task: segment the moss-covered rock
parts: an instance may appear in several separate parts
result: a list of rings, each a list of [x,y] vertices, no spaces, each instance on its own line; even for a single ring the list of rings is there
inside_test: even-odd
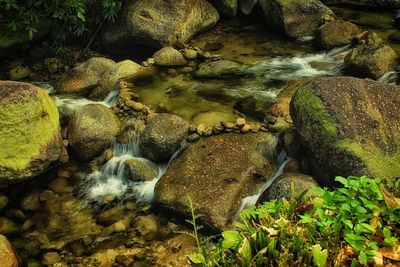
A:
[[[333,19],[334,15],[332,11],[318,0],[259,0],[259,5],[260,5],[263,17],[271,29],[285,33],[289,37],[297,38],[304,36],[312,36],[319,26],[321,26],[325,21]]]
[[[70,121],[68,127],[68,139],[70,144],[80,157],[85,160],[91,159],[103,151],[110,143],[115,136],[119,134],[120,130],[120,122],[110,109],[100,104],[90,104],[85,106],[81,109],[75,112]]]
[[[375,79],[379,78],[386,73],[390,71],[394,71],[397,65],[398,57],[396,53],[390,46],[378,43],[374,44],[363,44],[358,46],[353,49],[346,55],[345,60],[346,71],[352,75],[356,75],[362,77],[367,77]]]
[[[203,215],[202,219],[204,224],[209,226],[213,229],[221,231],[232,225],[243,198],[258,193],[265,181],[273,172],[273,166],[259,151],[262,143],[270,141],[274,136],[265,133],[249,134],[243,135],[231,133],[213,136],[199,141],[188,148],[176,159],[172,163],[156,187],[155,192],[155,201],[158,207],[189,217],[190,211],[187,196],[190,196],[198,213]]]
[[[6,81],[0,81],[0,185],[9,182],[14,182],[39,175],[53,165],[66,161],[68,157],[64,146],[62,140],[59,122],[59,115],[55,104],[46,91],[32,85],[25,83]]]
[[[350,22],[345,21],[341,20],[334,20],[323,25],[319,27],[315,34],[315,41],[318,47],[326,49],[330,49],[335,47],[344,46],[352,43],[353,38],[359,34],[361,34],[363,30],[358,26]]]
[[[391,183],[399,177],[400,169],[400,90],[399,86],[382,84],[371,81],[347,77],[336,77],[334,78],[320,78],[312,80],[298,89],[291,102],[291,115],[298,131],[303,145],[311,160],[313,169],[321,184],[326,185],[332,185],[334,176],[367,175],[372,177],[386,179]]]

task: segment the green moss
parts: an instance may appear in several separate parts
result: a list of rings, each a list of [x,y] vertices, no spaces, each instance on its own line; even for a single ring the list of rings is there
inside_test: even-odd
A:
[[[6,168],[18,171],[28,167],[29,163],[33,160],[42,158],[41,154],[46,152],[46,145],[50,143],[54,140],[56,134],[59,129],[59,117],[57,109],[54,103],[45,91],[41,89],[37,89],[37,94],[34,96],[20,96],[17,100],[10,103],[6,103],[0,106],[0,166]]]

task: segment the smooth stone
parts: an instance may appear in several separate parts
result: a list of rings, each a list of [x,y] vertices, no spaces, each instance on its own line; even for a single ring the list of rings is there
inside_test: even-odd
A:
[[[187,64],[187,60],[185,58],[182,53],[172,47],[163,47],[163,48],[153,54],[152,58],[154,58],[155,62],[156,65],[163,66],[178,66],[185,65]]]

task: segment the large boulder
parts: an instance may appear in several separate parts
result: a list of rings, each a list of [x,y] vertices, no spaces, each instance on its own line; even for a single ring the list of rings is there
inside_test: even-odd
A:
[[[156,116],[156,117],[149,121],[143,133],[141,134],[139,142],[140,150],[143,156],[155,162],[159,162],[168,161],[172,156],[180,147],[182,142],[188,134],[189,126],[188,122],[176,115],[164,113]]]
[[[198,213],[203,215],[202,223],[212,229],[220,231],[230,226],[233,222],[241,205],[242,199],[248,196],[256,194],[261,188],[265,181],[273,172],[273,168],[270,162],[258,151],[262,151],[261,147],[273,138],[270,134],[262,133],[242,135],[231,133],[230,134],[218,135],[201,140],[188,148],[176,159],[172,163],[162,178],[155,187],[155,202],[157,206],[163,209],[174,212],[182,216],[189,217],[191,213],[187,197],[190,197]]]
[[[291,104],[291,114],[304,148],[308,154],[314,171],[322,185],[332,185],[335,176],[364,175],[388,180],[390,182],[399,177],[400,169],[400,86],[388,85],[366,80],[348,77],[336,77],[334,78],[321,78],[315,79],[301,86],[293,97]]]
[[[389,71],[394,71],[396,67],[398,58],[397,54],[389,45],[379,44],[363,44],[358,46],[353,49],[346,55],[345,60],[345,65],[346,69],[350,74],[355,75],[362,77],[367,77],[375,79],[379,78]]]
[[[120,131],[120,122],[110,109],[100,104],[90,104],[83,107],[74,113],[68,125],[68,139],[71,146],[83,160],[87,160],[94,157],[100,153],[109,145],[112,140]]]
[[[56,86],[57,93],[62,94],[79,94],[88,95],[92,98],[99,99],[103,99],[111,91],[115,89],[119,80],[124,79],[132,79],[136,74],[140,73],[142,69],[140,65],[130,60],[125,60],[117,63],[110,59],[99,57],[93,57],[77,66],[63,75]]]
[[[371,8],[376,9],[374,8],[386,9],[391,10],[400,8],[400,1],[398,0],[322,0],[325,4],[332,5],[338,5],[355,7],[362,8]]]
[[[332,20],[334,16],[332,11],[318,0],[259,0],[259,2],[263,16],[268,25],[271,29],[285,33],[289,37],[296,38],[304,36],[312,36],[319,26],[320,26],[326,21]]]
[[[237,13],[238,7],[238,0],[211,0],[208,2],[212,3],[217,10],[220,15],[224,17],[235,17]]]
[[[318,28],[315,34],[315,40],[318,47],[326,49],[330,49],[351,44],[354,38],[363,32],[363,31],[360,27],[350,22],[345,21],[341,20],[335,20],[325,24]]]
[[[68,159],[61,135],[59,120],[59,115],[55,104],[46,91],[30,84],[17,82],[5,81],[0,81],[0,186],[9,182],[15,182],[41,174],[50,167],[64,162]]]
[[[179,45],[188,41],[195,35],[212,27],[216,24],[219,19],[218,13],[213,6],[204,0],[171,0],[167,1],[163,0],[156,0],[152,1],[144,0],[128,0],[124,2],[122,10],[115,23],[104,29],[102,36],[103,46],[109,51],[115,53],[132,53],[132,45],[137,44],[155,48],[160,48],[164,46]]]

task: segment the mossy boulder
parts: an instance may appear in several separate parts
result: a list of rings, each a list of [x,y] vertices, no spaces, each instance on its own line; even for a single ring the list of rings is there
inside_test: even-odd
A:
[[[120,125],[119,121],[112,111],[103,105],[97,104],[88,104],[74,113],[68,125],[68,139],[71,146],[79,156],[81,158],[85,160],[91,159],[101,153],[110,143],[115,136],[119,134],[120,130]]]
[[[304,148],[309,156],[314,172],[319,182],[323,185],[334,185],[334,176],[366,175],[377,178],[385,179],[392,182],[400,176],[400,86],[388,85],[366,80],[348,77],[336,77],[314,79],[300,87],[293,97],[291,104],[291,114]]]
[[[172,163],[155,188],[155,204],[160,208],[185,217],[190,217],[190,210],[187,195],[191,198],[198,214],[202,214],[202,223],[214,230],[219,231],[226,229],[232,224],[235,219],[243,198],[256,194],[261,188],[265,181],[273,172],[273,165],[258,151],[262,151],[261,147],[272,139],[272,135],[266,133],[248,134],[244,135],[231,133],[209,137],[197,142],[189,147],[176,159]]]
[[[327,7],[318,0],[259,0],[262,15],[267,24],[273,30],[285,33],[289,37],[296,38],[304,36],[312,36],[319,26],[320,26],[326,21],[332,20],[335,14]]]
[[[59,94],[75,94],[88,95],[93,99],[103,100],[109,92],[115,89],[119,80],[124,79],[129,79],[134,78],[136,74],[140,73],[142,69],[140,65],[130,60],[125,60],[117,63],[110,59],[99,57],[94,57],[80,64],[63,75],[56,85],[56,89]]]
[[[155,162],[167,162],[180,147],[182,142],[188,134],[189,127],[189,123],[177,115],[163,113],[158,115],[149,121],[143,133],[141,134],[139,142],[140,151],[143,156]]]
[[[358,26],[350,22],[341,20],[334,20],[323,25],[319,27],[315,34],[315,41],[317,46],[324,49],[330,49],[351,44],[354,38],[355,37],[364,31]]]
[[[375,79],[379,78],[389,71],[394,71],[397,65],[398,57],[396,53],[390,46],[382,44],[363,44],[358,46],[353,49],[346,55],[345,59],[345,63],[346,71],[350,74],[355,75],[361,77],[367,77]]]
[[[36,176],[42,173],[52,166],[65,162],[68,158],[63,142],[60,129],[59,116],[56,105],[45,90],[41,89],[30,84],[17,82],[5,81],[0,81],[0,186],[10,182],[15,182]]]
[[[216,9],[205,0],[171,0],[167,1],[163,0],[128,0],[123,3],[122,9],[115,23],[106,27],[102,34],[102,41],[105,49],[111,52],[119,54],[132,54],[132,46],[141,47],[147,47],[159,49],[165,46],[173,46],[188,42],[193,36],[214,26],[219,19],[219,15]]]

